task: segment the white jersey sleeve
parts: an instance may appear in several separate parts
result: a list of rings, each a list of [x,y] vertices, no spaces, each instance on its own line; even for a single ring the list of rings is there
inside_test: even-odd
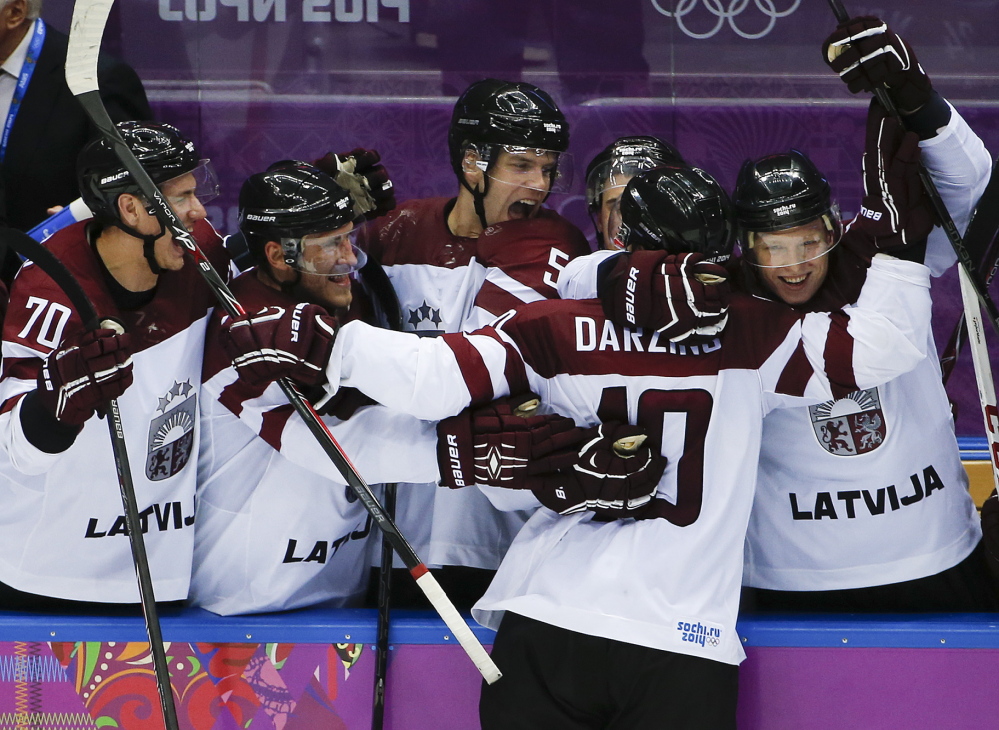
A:
[[[436,481],[439,477],[436,458],[436,424],[376,405],[361,408],[346,421],[330,416],[323,417],[324,423],[363,478],[369,483]],[[245,392],[231,366],[221,371],[203,385],[203,416],[213,428],[224,427],[237,433],[242,429],[263,439],[292,463],[339,484],[347,484],[343,477],[292,406],[277,383],[272,383],[259,395],[245,399],[233,393]],[[239,414],[230,421],[226,416],[233,413]]]
[[[952,105],[950,122],[934,137],[920,142],[921,158],[959,232],[964,232],[970,220],[971,214],[990,178],[992,162],[991,157],[983,142]],[[943,229],[938,225],[929,236],[926,258],[926,264],[935,276],[939,276],[956,262],[956,255]]]
[[[600,250],[591,254],[574,259],[565,266],[557,282],[557,288],[560,299],[587,299],[597,297],[597,277],[599,266],[609,259],[623,252],[618,251]]]

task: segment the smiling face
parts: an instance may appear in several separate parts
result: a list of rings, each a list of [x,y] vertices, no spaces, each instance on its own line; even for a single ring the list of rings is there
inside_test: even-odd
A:
[[[784,302],[791,305],[800,305],[809,301],[822,285],[828,272],[829,254],[833,244],[832,236],[822,220],[818,219],[807,224],[782,231],[754,234],[752,257],[761,279],[770,290]]]
[[[338,230],[305,235],[300,241],[301,253],[295,265],[289,265],[282,245],[273,241],[266,244],[265,253],[274,276],[280,282],[296,282],[295,289],[302,298],[325,307],[330,310],[349,307],[352,301],[351,274],[366,262],[359,259],[359,250],[355,248],[352,239],[353,224],[349,223]],[[297,277],[294,270],[300,272]]]

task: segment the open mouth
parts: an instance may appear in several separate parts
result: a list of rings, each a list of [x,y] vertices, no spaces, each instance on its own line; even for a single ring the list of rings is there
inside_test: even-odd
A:
[[[782,282],[787,285],[792,287],[796,287],[801,285],[805,282],[809,275],[808,273],[803,275],[794,277],[779,277]]]
[[[335,284],[339,286],[350,286],[350,279],[349,275],[333,275],[327,277],[327,281],[331,283]]]
[[[523,199],[512,203],[509,207],[509,215],[511,219],[521,219],[530,217],[538,210],[538,201],[531,199]]]

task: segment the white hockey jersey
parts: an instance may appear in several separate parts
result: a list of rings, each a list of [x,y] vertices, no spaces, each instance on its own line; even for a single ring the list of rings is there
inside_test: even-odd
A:
[[[532,219],[508,221],[488,228],[477,239],[451,235],[446,220],[452,203],[444,198],[409,200],[383,219],[362,230],[362,244],[380,260],[399,298],[405,328],[423,336],[476,330],[512,307],[556,297],[555,283],[566,261],[590,252],[582,233],[551,210],[543,209]],[[495,569],[511,541],[529,517],[530,511],[504,512],[496,510],[477,489],[445,490],[431,483],[400,488],[398,503],[399,524],[429,565],[457,565]]]
[[[963,561],[979,542],[982,532],[956,442],[951,409],[943,386],[937,357],[929,357],[908,373],[878,387],[854,392],[840,399],[808,407],[771,412],[765,420],[756,498],[747,536],[745,585],[775,590],[818,591],[857,588],[901,582],[934,575]],[[923,160],[959,230],[965,229],[971,212],[989,178],[991,159],[982,142],[953,108],[950,123],[936,136],[920,143]],[[926,262],[937,276],[957,260],[942,229],[931,233]],[[928,351],[935,352],[931,338]]]
[[[27,264],[15,278],[3,331],[3,376],[0,380],[0,498],[5,507],[0,514],[0,580],[22,591],[71,600],[116,603],[138,603],[139,596],[107,421],[94,417],[87,421],[72,446],[60,453],[44,453],[28,442],[21,427],[20,412],[24,394],[34,390],[42,359],[83,325],[66,296],[39,267]],[[194,538],[196,467],[193,461],[199,445],[198,408],[204,335],[214,298],[193,265],[161,273],[153,300],[136,310],[119,310],[108,291],[102,267],[86,238],[82,222],[57,232],[46,244],[80,282],[101,317],[117,317],[131,335],[134,382],[118,400],[128,455],[157,601],[181,600],[187,598]],[[225,272],[229,265],[219,238],[206,222],[200,222],[193,233],[218,270]]]
[[[833,314],[796,314],[785,307],[743,295],[734,297],[728,326],[721,337],[694,350],[659,340],[656,335],[619,328],[605,319],[598,301],[551,301],[529,305],[476,333],[432,340],[413,338],[352,323],[340,330],[327,373],[331,386],[352,385],[386,405],[426,418],[442,418],[469,405],[530,388],[546,403],[583,426],[614,418],[641,425],[660,443],[669,463],[646,519],[597,522],[588,513],[562,517],[544,508],[536,512],[514,541],[487,593],[472,611],[479,623],[495,628],[506,609],[574,631],[735,664],[745,657],[735,629],[743,560],[743,543],[752,500],[763,416],[773,408],[823,400],[883,381],[915,366],[925,355],[929,303],[927,270],[920,265],[878,257],[857,305]]]
[[[292,407],[277,382],[257,391],[240,382],[218,340],[219,314],[212,321],[206,342],[205,369],[201,406],[202,446],[200,453],[198,503],[191,596],[193,603],[222,615],[284,610],[322,603],[332,606],[355,605],[367,586],[371,538],[381,537],[358,499]],[[438,479],[435,424],[378,406],[361,407],[346,421],[329,414],[324,420],[362,477],[370,483]],[[233,292],[248,312],[269,306],[294,307],[298,301],[261,283],[252,269],[234,281]]]

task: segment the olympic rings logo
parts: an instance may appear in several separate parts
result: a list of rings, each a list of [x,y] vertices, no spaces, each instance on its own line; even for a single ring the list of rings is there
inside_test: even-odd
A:
[[[709,13],[718,19],[713,28],[703,33],[697,33],[687,27],[684,18],[695,10],[701,0],[679,0],[676,9],[671,11],[661,7],[659,0],[651,0],[652,4],[658,12],[665,16],[674,18],[678,26],[686,36],[696,39],[706,39],[715,36],[727,21],[734,32],[742,38],[751,39],[759,39],[769,34],[774,27],[777,19],[790,15],[799,7],[801,0],[795,0],[787,10],[777,11],[773,0],[753,0],[755,6],[770,20],[765,28],[757,33],[749,33],[739,28],[735,20],[749,5],[750,0],[729,0],[728,9],[724,7],[724,0],[704,0],[704,4]]]

